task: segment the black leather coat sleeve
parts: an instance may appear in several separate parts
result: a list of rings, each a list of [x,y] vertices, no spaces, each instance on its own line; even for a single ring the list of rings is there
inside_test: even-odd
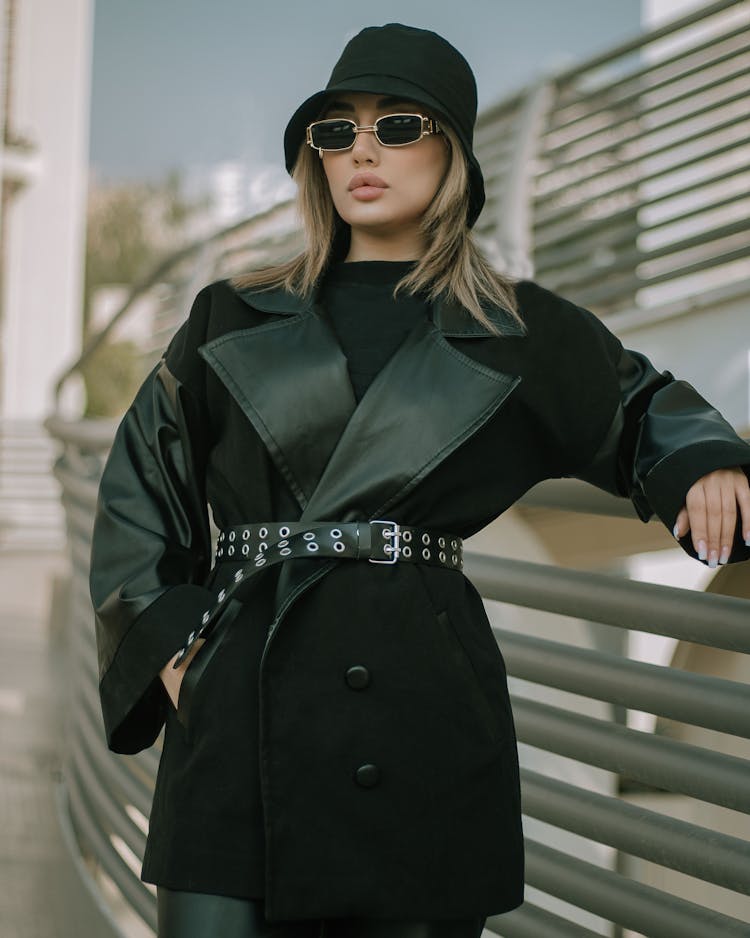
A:
[[[597,391],[605,399],[611,397],[616,405],[594,448],[569,476],[581,479],[613,494],[630,498],[640,519],[646,523],[655,513],[671,533],[690,487],[704,475],[716,469],[740,466],[750,480],[750,445],[737,434],[732,426],[689,382],[677,378],[668,370],[659,372],[644,353],[623,347],[621,341],[591,312],[579,307],[590,328],[595,330],[602,354],[596,368]],[[750,548],[745,546],[739,509],[729,563],[750,559]],[[689,531],[678,542],[690,556],[698,560]]]
[[[215,600],[205,583],[210,570],[211,550],[205,493],[205,462],[208,445],[206,417],[199,398],[176,377],[168,365],[169,353],[185,342],[187,322],[174,338],[166,355],[146,378],[119,425],[101,477],[93,529],[90,570],[90,593],[94,608],[99,671],[99,689],[107,743],[112,752],[135,753],[153,744],[172,704],[158,674]]]

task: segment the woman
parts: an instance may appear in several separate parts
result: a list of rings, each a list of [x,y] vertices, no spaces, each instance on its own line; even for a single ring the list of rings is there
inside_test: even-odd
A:
[[[630,499],[644,522],[657,513],[687,553],[713,565],[750,558],[750,447],[695,389],[622,345],[597,317],[529,280],[514,282],[491,270],[469,232],[484,204],[483,176],[471,149],[477,93],[471,68],[457,50],[434,32],[389,24],[365,29],[348,43],[325,88],[299,106],[284,133],[287,167],[297,182],[307,250],[284,265],[207,285],[124,416],[102,476],[91,557],[91,593],[96,612],[101,698],[108,746],[131,754],[151,745],[166,722],[141,879],[157,884],[160,936],[338,935],[407,938],[479,936],[486,917],[516,908],[523,900],[524,856],[516,740],[503,660],[478,593],[461,571],[461,539],[479,531],[543,478],[573,476]],[[206,503],[220,531],[214,565]]]

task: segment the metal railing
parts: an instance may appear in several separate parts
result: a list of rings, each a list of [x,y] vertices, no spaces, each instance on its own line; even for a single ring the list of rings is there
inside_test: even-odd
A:
[[[532,252],[540,282],[603,314],[641,303],[645,288],[666,283],[680,284],[700,270],[731,278],[749,215],[730,215],[743,206],[741,142],[748,136],[740,99],[750,37],[750,4],[716,2],[564,73],[547,77],[479,115],[475,140],[487,183],[487,203],[474,231],[480,244],[505,269],[530,274]],[[747,685],[566,644],[495,627],[511,678],[523,680],[531,691],[511,694],[519,742],[675,795],[750,815],[750,762],[728,753],[628,727],[615,719],[616,708],[629,708],[722,733],[728,741],[750,739],[750,710]],[[62,487],[73,575],[69,628],[72,670],[66,779],[71,819],[88,865],[112,880],[146,923],[155,928],[154,889],[140,882],[139,873],[161,743],[135,756],[113,755],[105,747],[98,696],[93,617],[88,590],[88,560],[98,479],[117,421],[67,421],[52,415],[45,425],[63,449],[54,471]],[[743,654],[750,654],[750,602],[547,565],[468,554],[465,571],[486,599],[609,625],[625,634],[634,629]],[[750,846],[747,841],[525,768],[521,768],[524,815],[615,849],[620,857],[636,857],[743,896],[750,896]],[[526,881],[530,886],[614,924],[613,936],[626,928],[658,938],[750,935],[750,924],[527,837]],[[144,375],[183,318],[198,288],[211,280],[293,256],[303,246],[291,203],[284,203],[179,252],[133,289],[126,303],[59,381],[58,390],[146,293],[160,297],[155,333],[142,350]],[[630,503],[571,480],[542,483],[519,503],[637,519]],[[594,931],[528,900],[521,908],[489,920],[486,927],[509,938],[585,937]],[[556,689],[612,707],[612,719],[601,719],[533,698],[533,687]],[[677,43],[669,53],[660,44],[668,40]]]
[[[40,420],[13,420],[0,418],[0,552],[7,552],[42,548],[51,550],[62,549],[65,545],[64,518],[60,503],[60,489],[51,472],[57,448],[46,432]]]
[[[746,258],[750,211],[747,140],[750,135],[747,101],[750,90],[750,6],[729,0],[700,7],[686,17],[623,44],[601,56],[544,80],[479,115],[475,146],[482,166],[488,165],[488,200],[477,230],[493,233],[501,244],[518,235],[513,193],[523,193],[523,217],[531,220],[535,273],[549,288],[560,291],[582,305],[595,304],[601,314],[639,305],[650,288],[668,281],[674,285],[699,272],[723,268],[726,279],[748,275],[731,269],[731,262]],[[679,40],[679,52],[664,51],[666,39]],[[520,164],[512,174],[507,168],[514,159]]]

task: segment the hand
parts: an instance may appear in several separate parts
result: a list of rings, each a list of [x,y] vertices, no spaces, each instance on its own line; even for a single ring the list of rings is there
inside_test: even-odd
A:
[[[197,638],[178,668],[173,668],[172,664],[178,656],[180,651],[176,652],[159,673],[175,710],[178,706],[179,692],[183,676],[194,656],[198,650],[207,639],[202,638]]]
[[[737,517],[737,507],[739,503],[745,542],[750,541],[750,485],[744,471],[739,467],[715,470],[701,477],[687,492],[685,504],[677,516],[674,533],[679,539],[691,529],[694,548],[701,560],[708,560],[708,567],[716,567],[717,563],[726,563],[733,543]]]

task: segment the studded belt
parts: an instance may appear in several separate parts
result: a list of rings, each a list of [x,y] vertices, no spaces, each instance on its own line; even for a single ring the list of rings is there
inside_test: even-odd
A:
[[[258,522],[230,527],[219,531],[215,556],[216,562],[244,562],[244,566],[235,572],[232,583],[219,591],[216,603],[204,612],[201,627],[191,632],[173,665],[176,669],[197,639],[207,638],[217,623],[220,614],[230,600],[242,598],[241,587],[246,581],[266,567],[292,557],[334,557],[367,560],[372,563],[393,564],[400,562],[419,562],[459,570],[463,568],[462,539],[453,534],[378,519],[369,521],[342,522]]]

